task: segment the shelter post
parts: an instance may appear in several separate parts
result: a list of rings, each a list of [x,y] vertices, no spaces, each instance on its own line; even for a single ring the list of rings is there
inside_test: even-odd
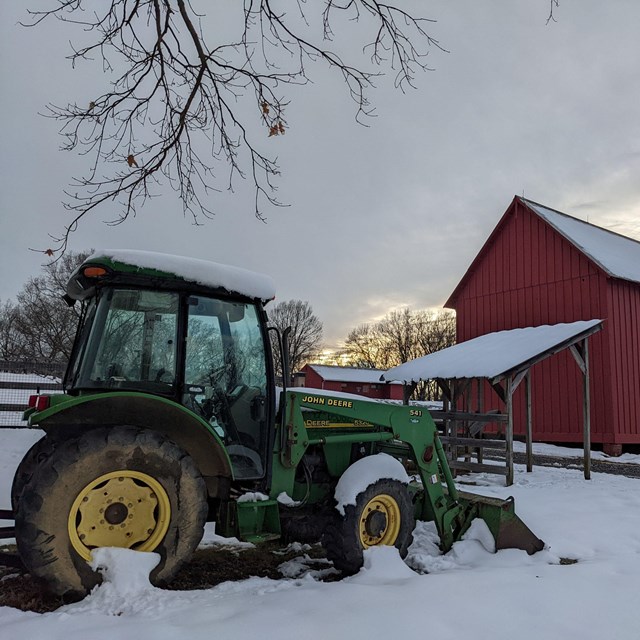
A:
[[[589,384],[590,380],[589,371],[588,337],[583,340],[583,357],[585,368],[583,379],[584,389],[583,400],[584,414],[583,412],[584,424],[583,426],[584,430],[583,438],[584,444],[584,473],[585,479],[590,479],[591,471],[591,462],[590,451],[591,447],[590,402],[590,393]]]
[[[576,362],[582,373],[583,379],[583,460],[584,477],[588,480],[591,479],[591,459],[590,454],[591,446],[590,403],[590,393],[589,384],[590,382],[589,367],[588,336],[585,336],[580,342],[571,346],[570,350]]]
[[[526,420],[526,466],[527,472],[532,472],[533,466],[532,435],[532,409],[531,386],[531,374],[529,368],[526,373],[525,384]]]
[[[505,396],[507,412],[506,445],[506,450],[505,454],[507,467],[506,486],[512,486],[514,478],[513,459],[513,379],[511,375],[509,375],[506,380],[506,392]]]
[[[483,386],[484,378],[476,378],[477,388],[477,413],[481,415],[484,411],[484,401]],[[477,449],[477,460],[480,465],[484,462],[483,450],[482,446]],[[482,433],[481,431],[480,437],[482,437]]]

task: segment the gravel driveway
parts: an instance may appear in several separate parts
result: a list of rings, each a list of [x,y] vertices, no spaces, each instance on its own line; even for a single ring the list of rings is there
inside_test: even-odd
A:
[[[591,459],[591,471],[594,473],[606,473],[640,479],[640,464],[626,463]],[[567,457],[547,456],[538,454],[534,454],[533,459],[534,466],[548,466],[569,468],[582,470],[583,466],[581,457]],[[496,460],[504,460],[504,456],[501,456],[495,449],[490,452],[485,450],[485,458]],[[519,464],[526,464],[526,453],[514,452],[514,463]]]

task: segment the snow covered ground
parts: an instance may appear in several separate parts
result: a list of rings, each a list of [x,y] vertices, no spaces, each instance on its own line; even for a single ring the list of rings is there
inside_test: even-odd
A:
[[[514,487],[505,488],[498,476],[476,475],[474,491],[494,496],[515,496],[517,513],[549,547],[532,557],[518,550],[504,550],[494,554],[485,549],[486,531],[480,523],[444,557],[438,553],[436,536],[430,524],[418,524],[406,563],[391,548],[368,551],[364,569],[356,576],[325,584],[317,578],[328,570],[311,569],[302,545],[299,558],[282,567],[283,579],[251,578],[241,582],[228,582],[206,590],[186,592],[162,591],[149,585],[147,575],[154,562],[153,554],[105,550],[96,561],[106,568],[105,582],[83,601],[43,615],[0,607],[0,638],[38,640],[110,639],[161,640],[179,638],[191,640],[276,638],[302,640],[402,638],[412,637],[541,640],[634,640],[640,636],[636,613],[640,605],[640,480],[595,473],[591,481],[584,481],[580,470],[536,467],[531,475],[517,467]],[[38,432],[0,431],[0,498],[5,505],[12,472],[23,450],[39,436]],[[209,534],[205,544],[216,544],[220,540]],[[560,558],[578,561],[572,564],[560,564]],[[242,562],[242,548],[238,548],[238,561]]]
[[[58,377],[36,374],[29,374],[0,371],[0,382],[25,383],[30,383],[34,385],[34,388],[39,385],[45,383],[59,383],[62,381]]]

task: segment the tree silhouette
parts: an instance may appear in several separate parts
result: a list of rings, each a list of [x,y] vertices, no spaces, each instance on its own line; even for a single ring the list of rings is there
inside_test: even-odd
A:
[[[185,214],[197,224],[215,213],[210,196],[213,191],[233,187],[239,178],[252,182],[255,216],[264,221],[263,206],[282,204],[276,199],[273,179],[279,172],[275,158],[261,150],[260,137],[277,137],[286,133],[287,86],[308,83],[307,64],[322,64],[340,76],[355,104],[357,120],[372,113],[368,95],[378,71],[388,67],[395,72],[395,85],[402,90],[413,84],[416,72],[427,68],[426,57],[430,46],[441,47],[426,31],[431,20],[413,16],[401,7],[372,0],[326,0],[321,3],[299,0],[284,4],[271,0],[236,0],[206,16],[198,13],[193,0],[112,0],[98,3],[87,0],[57,0],[57,7],[30,11],[30,27],[52,18],[77,25],[82,31],[83,45],[73,48],[70,58],[73,64],[97,58],[108,76],[109,86],[101,95],[87,95],[83,104],[49,105],[45,114],[60,121],[65,150],[76,150],[90,159],[89,169],[68,188],[64,205],[74,216],[47,254],[64,252],[70,235],[82,218],[105,203],[118,200],[121,214],[111,223],[122,223],[155,193],[159,182],[168,182],[180,196]],[[361,49],[374,65],[367,71],[365,62],[349,53]],[[222,20],[238,28],[223,29],[216,24]]]

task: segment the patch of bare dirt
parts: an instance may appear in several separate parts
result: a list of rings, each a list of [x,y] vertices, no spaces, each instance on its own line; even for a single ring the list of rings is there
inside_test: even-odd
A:
[[[318,569],[326,569],[327,565],[322,563],[325,556],[324,550],[318,544],[302,551],[298,548],[292,548],[276,543],[265,543],[257,547],[244,549],[220,547],[197,550],[190,562],[183,567],[171,584],[165,587],[170,590],[183,590],[206,589],[226,581],[239,581],[253,576],[279,579],[283,577],[277,568],[285,562],[304,555],[318,560]],[[44,584],[26,572],[19,560],[14,548],[2,549],[10,553],[0,555],[0,606],[9,606],[25,611],[41,613],[52,611],[65,604],[63,598],[48,593]],[[337,580],[339,576],[329,575],[322,579],[326,581]],[[314,564],[307,562],[307,566]]]

